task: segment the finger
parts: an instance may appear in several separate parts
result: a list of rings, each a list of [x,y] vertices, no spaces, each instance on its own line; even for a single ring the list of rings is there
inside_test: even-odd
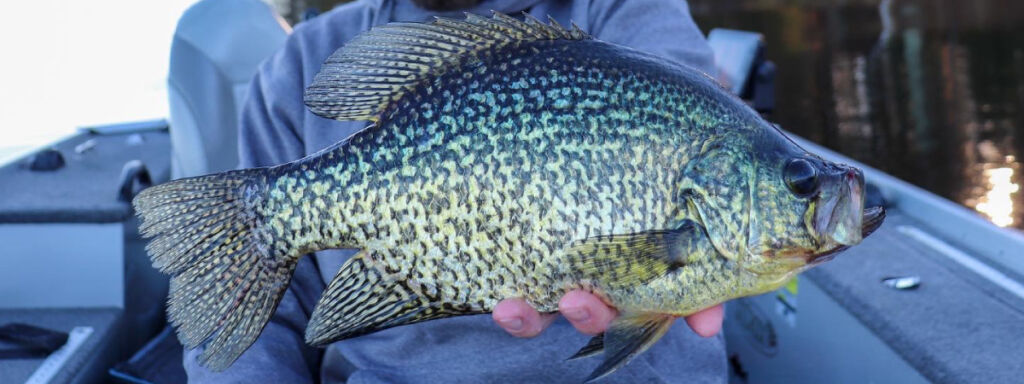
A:
[[[724,313],[723,306],[720,304],[703,310],[686,317],[686,322],[694,332],[703,337],[711,337],[716,335],[721,330],[723,321]]]
[[[617,311],[609,307],[596,296],[588,292],[580,290],[573,290],[563,296],[559,303],[559,310],[564,317],[580,332],[591,335],[595,335],[604,332],[608,327],[611,322],[617,315]]]
[[[534,309],[523,299],[507,299],[498,303],[492,313],[492,317],[498,325],[511,335],[519,337],[533,337],[541,333],[554,319],[554,315],[543,315],[539,313]]]

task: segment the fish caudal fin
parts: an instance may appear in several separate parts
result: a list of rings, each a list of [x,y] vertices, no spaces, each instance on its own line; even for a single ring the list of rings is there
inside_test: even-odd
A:
[[[306,329],[305,339],[308,344],[315,346],[321,346],[335,341],[353,337],[396,326],[410,324],[444,316],[442,312],[433,307],[427,298],[422,297],[411,289],[402,276],[384,274],[370,265],[371,261],[361,252],[348,260],[326,289],[314,310]]]
[[[253,343],[268,321],[289,281],[298,257],[276,254],[257,233],[261,223],[253,208],[262,203],[266,183],[263,169],[250,169],[177,180],[145,189],[134,199],[133,204],[142,221],[140,230],[144,237],[153,238],[147,248],[154,266],[163,272],[172,275],[168,306],[169,321],[176,327],[179,339],[186,348],[195,348],[206,342],[205,349],[199,358],[201,364],[215,371],[225,370]]]

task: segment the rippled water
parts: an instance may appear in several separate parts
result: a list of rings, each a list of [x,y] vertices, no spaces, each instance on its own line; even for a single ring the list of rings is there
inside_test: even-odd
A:
[[[689,0],[696,19],[705,32],[717,26],[763,32],[767,42],[766,56],[778,65],[776,97],[777,108],[770,118],[789,130],[975,210],[1000,226],[1024,229],[1024,191],[1020,191],[1024,153],[1024,2],[1013,0],[934,0],[820,1],[798,0],[751,1]]]

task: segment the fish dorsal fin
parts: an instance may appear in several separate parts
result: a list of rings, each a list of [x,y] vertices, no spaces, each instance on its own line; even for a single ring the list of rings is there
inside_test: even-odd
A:
[[[561,27],[552,18],[549,25],[527,14],[525,22],[496,12],[491,18],[470,14],[463,20],[439,18],[429,23],[392,23],[372,29],[358,36],[329,57],[305,93],[305,103],[312,112],[322,117],[339,120],[377,120],[384,109],[406,92],[422,82],[435,78],[475,57],[478,52],[527,42],[547,40],[583,40],[591,37],[574,25],[568,29]]]

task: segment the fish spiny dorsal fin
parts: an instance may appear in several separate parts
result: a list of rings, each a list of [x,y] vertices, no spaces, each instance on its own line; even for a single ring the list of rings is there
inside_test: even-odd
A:
[[[305,102],[312,112],[322,117],[339,120],[377,120],[382,111],[406,92],[421,83],[437,77],[471,59],[479,52],[528,42],[548,40],[583,40],[591,37],[574,25],[567,30],[550,18],[550,24],[542,22],[526,13],[524,22],[500,13],[496,13],[490,18],[468,13],[464,21],[440,18],[428,23],[393,23],[374,28],[360,35],[330,56],[305,93]]]

